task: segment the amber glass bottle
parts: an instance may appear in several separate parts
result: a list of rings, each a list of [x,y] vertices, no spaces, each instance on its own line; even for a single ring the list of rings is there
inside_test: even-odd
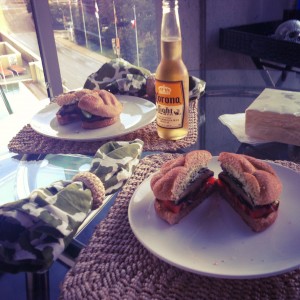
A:
[[[188,132],[189,87],[189,77],[187,69],[182,60],[182,44],[178,8],[178,0],[162,0],[162,6],[163,12],[162,16],[161,35],[161,61],[157,68],[155,78],[156,105],[157,109],[157,130],[159,137],[169,140],[177,140],[186,136]]]

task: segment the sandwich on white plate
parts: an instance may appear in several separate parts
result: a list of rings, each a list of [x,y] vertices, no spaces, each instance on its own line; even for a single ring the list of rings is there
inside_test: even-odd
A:
[[[217,176],[219,177],[218,184],[220,193],[253,231],[260,232],[264,230],[274,223],[278,215],[278,211],[282,189],[282,183],[271,165],[261,160],[245,155],[231,153],[225,152],[221,152],[218,159],[223,171]]]
[[[81,126],[85,129],[95,129],[109,126],[117,122],[123,109],[123,104],[111,93],[105,90],[90,90],[84,89],[80,91],[66,93],[61,95],[56,98],[56,103],[61,106],[56,115],[59,124],[64,125],[79,121],[81,122]]]

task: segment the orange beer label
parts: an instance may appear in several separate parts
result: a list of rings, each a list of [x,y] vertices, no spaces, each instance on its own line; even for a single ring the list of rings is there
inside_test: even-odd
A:
[[[182,128],[183,124],[185,105],[183,82],[181,81],[162,81],[156,79],[155,83],[156,99],[156,108],[157,112],[156,115],[156,119],[157,125],[163,128],[171,129],[175,129]]]

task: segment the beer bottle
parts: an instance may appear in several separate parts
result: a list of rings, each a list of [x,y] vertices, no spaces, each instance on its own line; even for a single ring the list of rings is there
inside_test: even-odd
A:
[[[155,76],[156,110],[157,109],[156,115],[157,129],[159,137],[168,140],[177,140],[185,137],[188,132],[189,89],[189,77],[187,69],[182,60],[182,45],[180,25],[178,9],[178,0],[162,0],[162,14],[161,37],[161,60],[157,68]]]

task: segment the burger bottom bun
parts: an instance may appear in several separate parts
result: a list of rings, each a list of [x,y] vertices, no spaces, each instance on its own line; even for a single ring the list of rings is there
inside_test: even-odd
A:
[[[237,205],[233,200],[232,202],[233,197],[228,193],[224,190],[219,191],[223,197],[231,206],[247,225],[255,232],[260,232],[265,230],[266,229],[275,222],[276,219],[278,214],[278,210],[271,213],[266,217],[258,218],[255,219],[251,217],[243,211],[239,205]]]
[[[119,116],[115,116],[117,117],[110,118],[106,118],[102,120],[90,122],[84,121],[82,121],[82,128],[87,129],[96,129],[106,127],[111,125],[115,123],[119,120]]]
[[[183,209],[178,213],[175,213],[169,210],[166,210],[163,205],[163,200],[159,200],[155,199],[154,206],[156,212],[159,217],[164,220],[171,225],[177,224],[182,219],[186,216],[199,205],[215,191],[215,190],[214,186],[210,186],[212,187],[208,189],[204,192],[194,201],[189,205]]]

